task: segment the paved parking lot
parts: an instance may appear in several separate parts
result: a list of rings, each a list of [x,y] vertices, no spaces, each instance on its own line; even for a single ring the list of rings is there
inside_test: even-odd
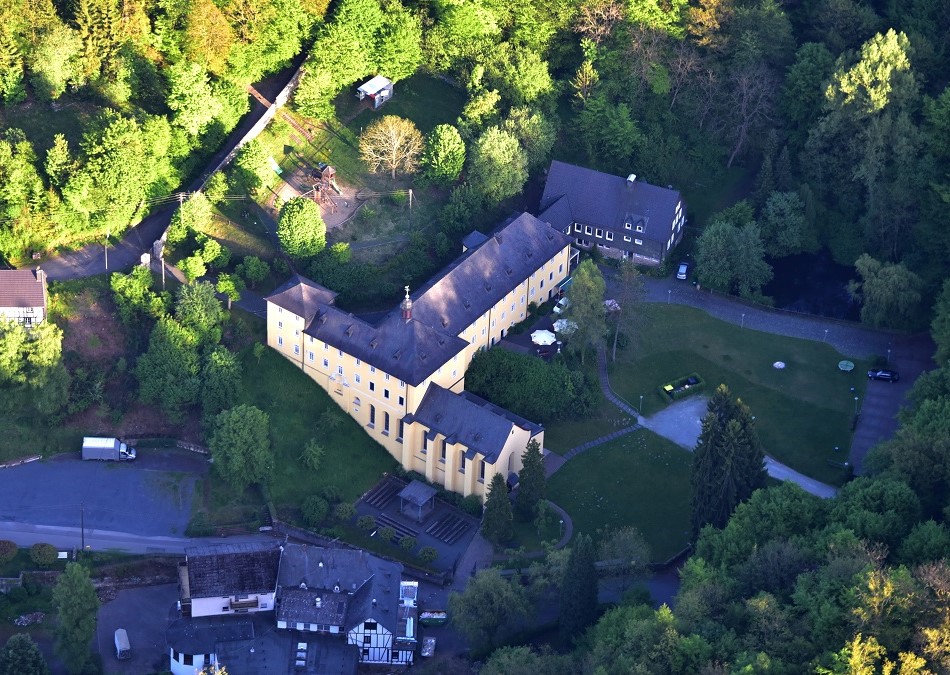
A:
[[[165,634],[171,611],[177,616],[176,605],[178,598],[177,584],[166,584],[119,591],[115,599],[100,607],[97,624],[97,646],[102,659],[104,674],[138,674],[168,671],[169,664]],[[114,631],[123,627],[127,632],[133,656],[130,660],[118,661],[114,653]]]
[[[209,470],[205,457],[184,451],[143,449],[136,460],[129,462],[81,461],[78,452],[11,468],[0,469],[0,520],[55,526],[78,527],[83,519],[85,528],[125,532],[141,535],[183,535],[190,516],[195,482]]]

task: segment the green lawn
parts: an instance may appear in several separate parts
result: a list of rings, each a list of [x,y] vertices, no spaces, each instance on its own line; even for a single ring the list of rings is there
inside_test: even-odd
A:
[[[295,508],[307,497],[316,493],[329,484],[339,488],[345,501],[354,501],[378,480],[384,472],[393,470],[397,464],[383,448],[370,439],[358,424],[335,405],[318,385],[273,350],[267,349],[258,362],[248,349],[243,354],[245,393],[243,402],[257,406],[270,415],[271,437],[276,459],[270,492],[277,507],[288,506]],[[305,443],[312,437],[320,437],[325,453],[319,471],[314,471],[302,465],[298,459]],[[321,431],[321,417],[326,410],[333,410],[340,418],[340,424],[328,434]]]
[[[571,517],[575,535],[583,532],[599,539],[598,530],[632,525],[638,528],[651,547],[653,561],[664,561],[682,549],[688,541],[689,519],[689,473],[692,456],[670,442],[646,430],[641,430],[594,448],[576,457],[550,478],[546,496],[567,511]]]
[[[346,90],[336,100],[338,116],[342,119],[350,119],[346,126],[357,136],[363,128],[379,117],[385,115],[392,115],[411,119],[423,134],[427,134],[438,124],[455,124],[462,111],[467,99],[465,91],[430,75],[419,73],[405,80],[395,83],[393,98],[377,110],[366,108],[360,111],[354,116],[359,103],[353,90]]]
[[[866,381],[861,375],[869,364],[858,360],[852,373],[841,373],[836,366],[843,356],[826,343],[784,337],[741,328],[714,318],[699,310],[675,305],[651,304],[644,308],[650,314],[637,353],[619,352],[617,364],[610,364],[611,385],[618,394],[637,407],[643,394],[643,414],[651,415],[667,405],[656,389],[664,382],[696,371],[707,383],[707,393],[723,382],[750,407],[767,453],[805,474],[830,483],[841,483],[841,470],[827,463],[840,460],[850,446],[855,393],[863,399]],[[778,360],[787,366],[779,371],[771,365]],[[844,451],[835,452],[836,445]]]
[[[563,455],[571,449],[589,440],[603,436],[637,422],[604,399],[602,404],[593,417],[581,420],[567,420],[550,423],[545,425],[545,447],[555,453]]]

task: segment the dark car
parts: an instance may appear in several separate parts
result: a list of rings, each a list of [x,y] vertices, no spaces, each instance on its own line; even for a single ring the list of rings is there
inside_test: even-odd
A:
[[[886,369],[877,369],[875,370],[868,370],[867,375],[870,380],[877,380],[891,382],[897,382],[899,379],[899,374],[897,371]]]

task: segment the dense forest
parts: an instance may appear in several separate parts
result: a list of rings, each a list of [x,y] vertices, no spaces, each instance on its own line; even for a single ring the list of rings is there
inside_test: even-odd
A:
[[[699,280],[706,285],[758,299],[772,272],[765,260],[826,248],[837,262],[857,268],[851,293],[863,303],[862,319],[877,326],[923,327],[946,270],[950,239],[942,217],[950,196],[950,93],[947,89],[950,15],[940,0],[629,0],[597,0],[512,3],[342,0],[330,7],[296,0],[161,0],[5,0],[0,7],[0,92],[4,129],[0,150],[0,256],[17,262],[33,251],[76,245],[121,233],[195,173],[248,109],[246,85],[274,72],[306,50],[307,70],[294,99],[297,111],[316,119],[333,117],[333,97],[365,76],[380,72],[397,81],[421,70],[450,80],[466,90],[468,101],[456,126],[470,158],[441,218],[449,234],[469,228],[488,207],[517,193],[545,166],[557,137],[556,155],[622,175],[633,171],[653,183],[674,185],[699,201],[724,190],[746,199],[730,209],[694,220]]]

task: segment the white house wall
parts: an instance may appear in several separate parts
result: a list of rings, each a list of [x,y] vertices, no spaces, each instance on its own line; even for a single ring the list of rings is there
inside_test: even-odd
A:
[[[241,614],[265,611],[274,611],[275,592],[257,594],[258,603],[256,608],[234,610],[230,608],[231,601],[237,601],[237,596],[230,596],[206,598],[192,598],[191,615],[195,617]]]

